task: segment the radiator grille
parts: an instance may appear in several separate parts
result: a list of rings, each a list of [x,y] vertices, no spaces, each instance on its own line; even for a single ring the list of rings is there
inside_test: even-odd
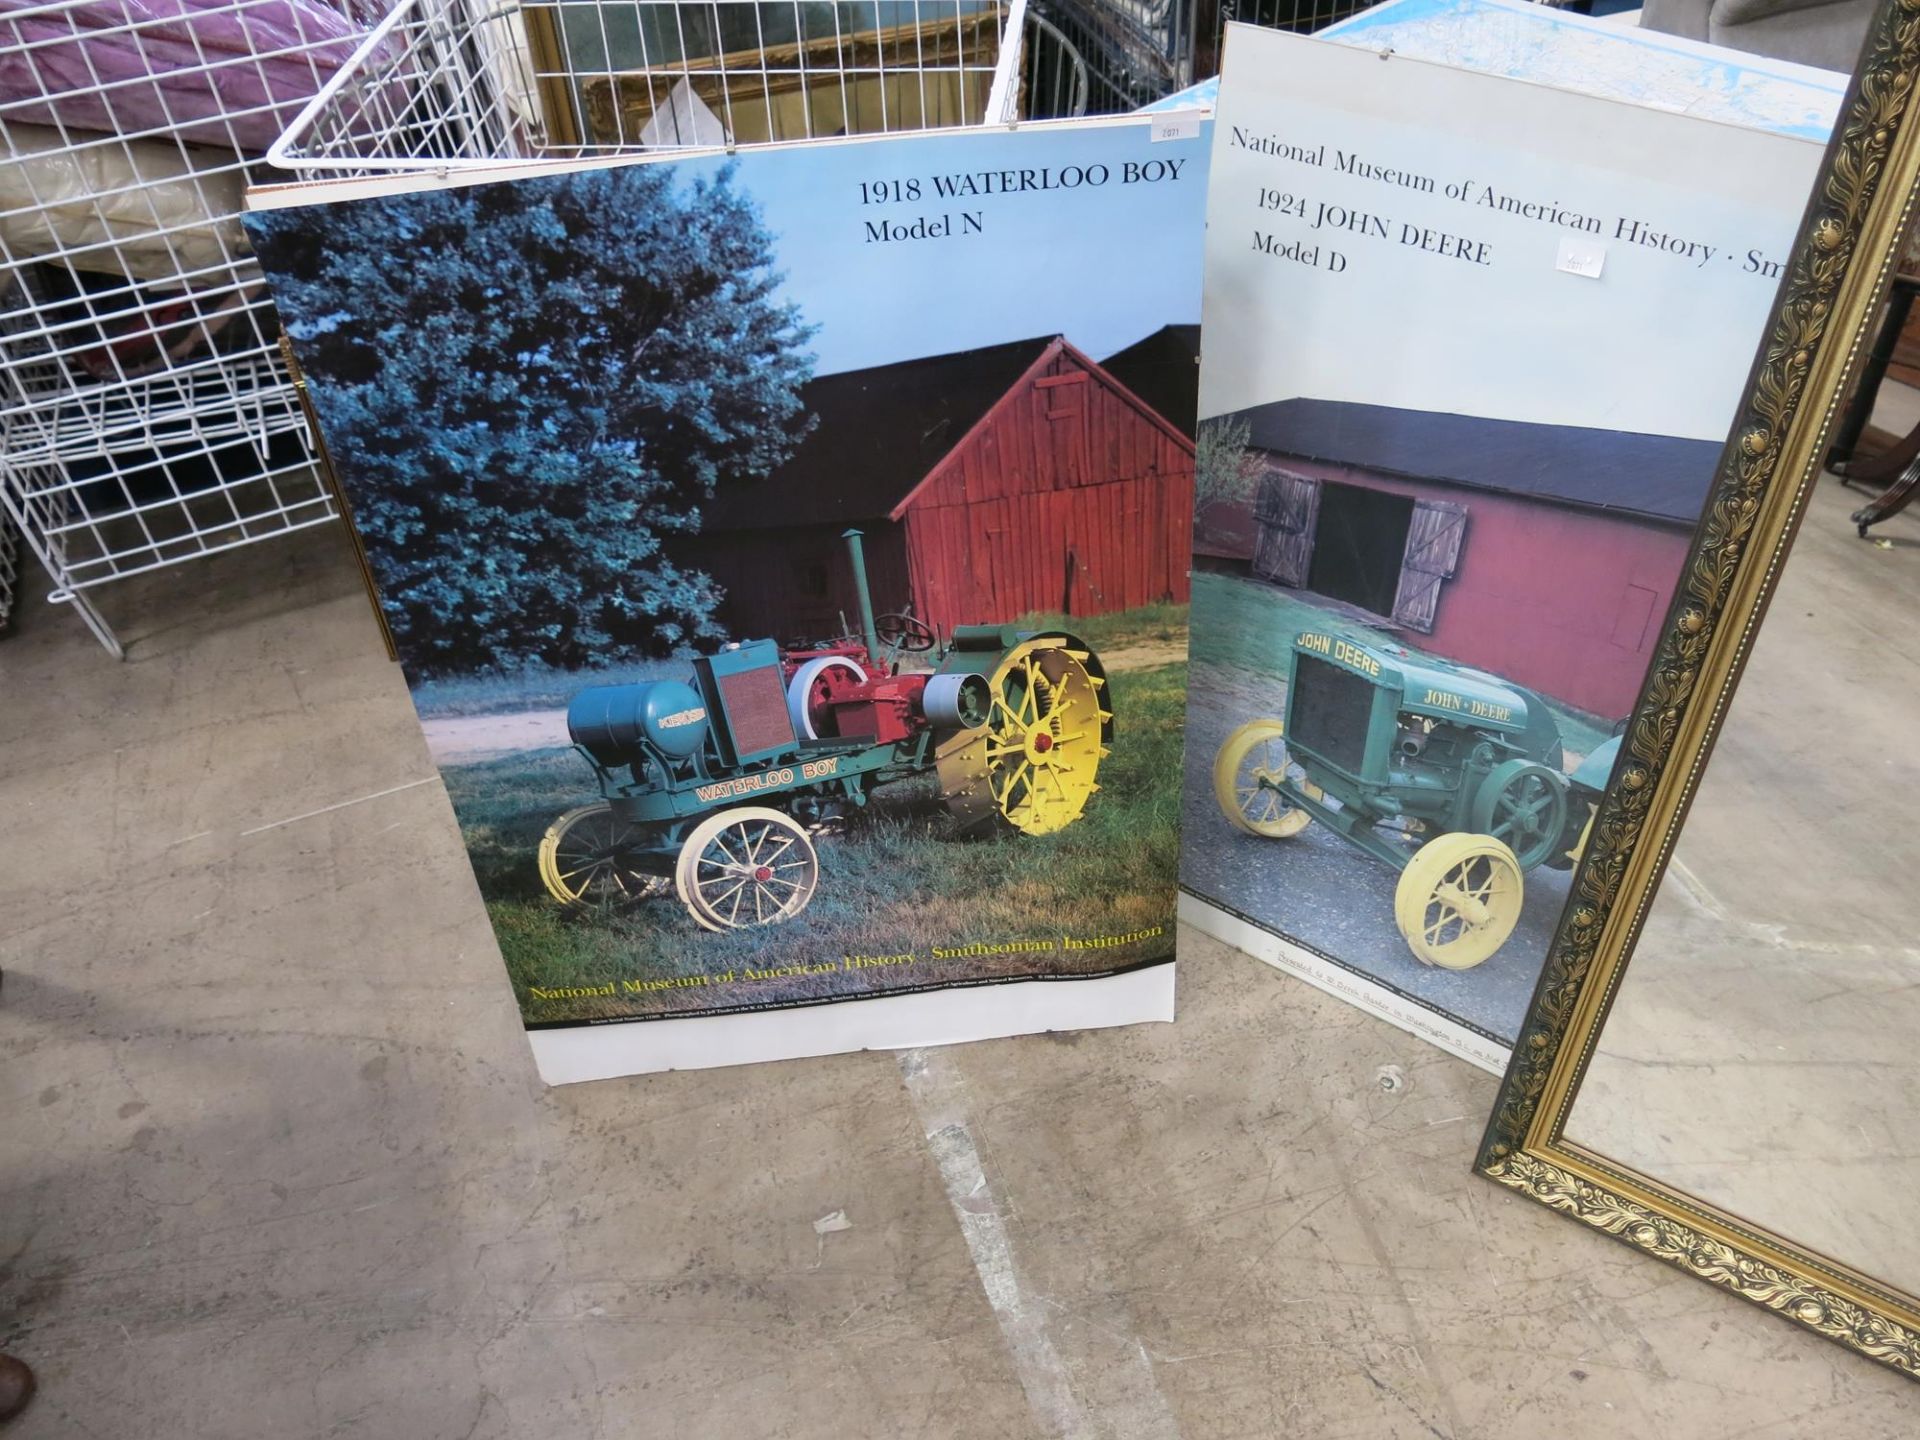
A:
[[[794,734],[781,681],[778,664],[715,677],[736,756],[745,757],[793,746]]]
[[[1358,675],[1320,659],[1302,654],[1296,655],[1293,686],[1288,702],[1287,738],[1290,746],[1319,756],[1354,775],[1361,773],[1375,686]]]

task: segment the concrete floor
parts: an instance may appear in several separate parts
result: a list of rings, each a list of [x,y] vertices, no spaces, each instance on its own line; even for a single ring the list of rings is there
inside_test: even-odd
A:
[[[74,618],[31,604],[0,651],[1,1039],[8,1121],[0,1142],[0,1343],[39,1367],[43,1393],[8,1436],[220,1440],[644,1437],[1525,1437],[1897,1437],[1920,1433],[1920,1388],[1468,1175],[1493,1079],[1274,970],[1197,939],[1184,950],[1179,1024],[543,1090],[535,1078],[449,810],[338,537],[322,534],[127,584],[104,601],[133,645],[124,667],[106,660]]]

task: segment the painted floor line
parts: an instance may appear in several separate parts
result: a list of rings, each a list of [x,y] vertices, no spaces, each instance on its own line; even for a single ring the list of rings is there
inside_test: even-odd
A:
[[[1000,1327],[1031,1410],[1047,1434],[1077,1440],[1118,1433],[1132,1440],[1178,1440],[1178,1429],[1154,1378],[1144,1347],[1135,1342],[1130,1362],[1122,1363],[1115,1391],[1124,1393],[1126,1415],[1103,1413],[1098,1422],[1076,1396],[1068,1368],[1050,1341],[1045,1307],[1027,1295],[1020,1281],[1008,1231],[966,1121],[964,1097],[957,1077],[935,1051],[915,1049],[899,1053],[901,1071],[984,1291]]]
[[[312,818],[439,781],[438,774],[407,782],[365,795],[271,822],[240,832],[240,838],[245,838]]]

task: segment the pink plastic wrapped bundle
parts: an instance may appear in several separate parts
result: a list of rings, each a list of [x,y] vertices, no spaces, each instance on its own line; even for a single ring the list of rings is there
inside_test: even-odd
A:
[[[180,138],[252,151],[264,151],[365,38],[367,30],[320,0],[74,0],[74,4],[0,0],[0,121],[60,123],[71,128],[128,135],[166,129]]]

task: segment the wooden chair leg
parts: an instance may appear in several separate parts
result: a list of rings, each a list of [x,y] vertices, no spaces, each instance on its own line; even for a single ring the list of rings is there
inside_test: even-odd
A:
[[[1897,482],[1898,478],[1920,455],[1920,427],[1917,427],[1892,447],[1876,455],[1846,461],[1831,467],[1845,482],[1870,487],[1887,487]]]
[[[1908,466],[1883,493],[1850,516],[1860,536],[1865,537],[1869,527],[1893,516],[1905,509],[1920,491],[1920,459]]]

